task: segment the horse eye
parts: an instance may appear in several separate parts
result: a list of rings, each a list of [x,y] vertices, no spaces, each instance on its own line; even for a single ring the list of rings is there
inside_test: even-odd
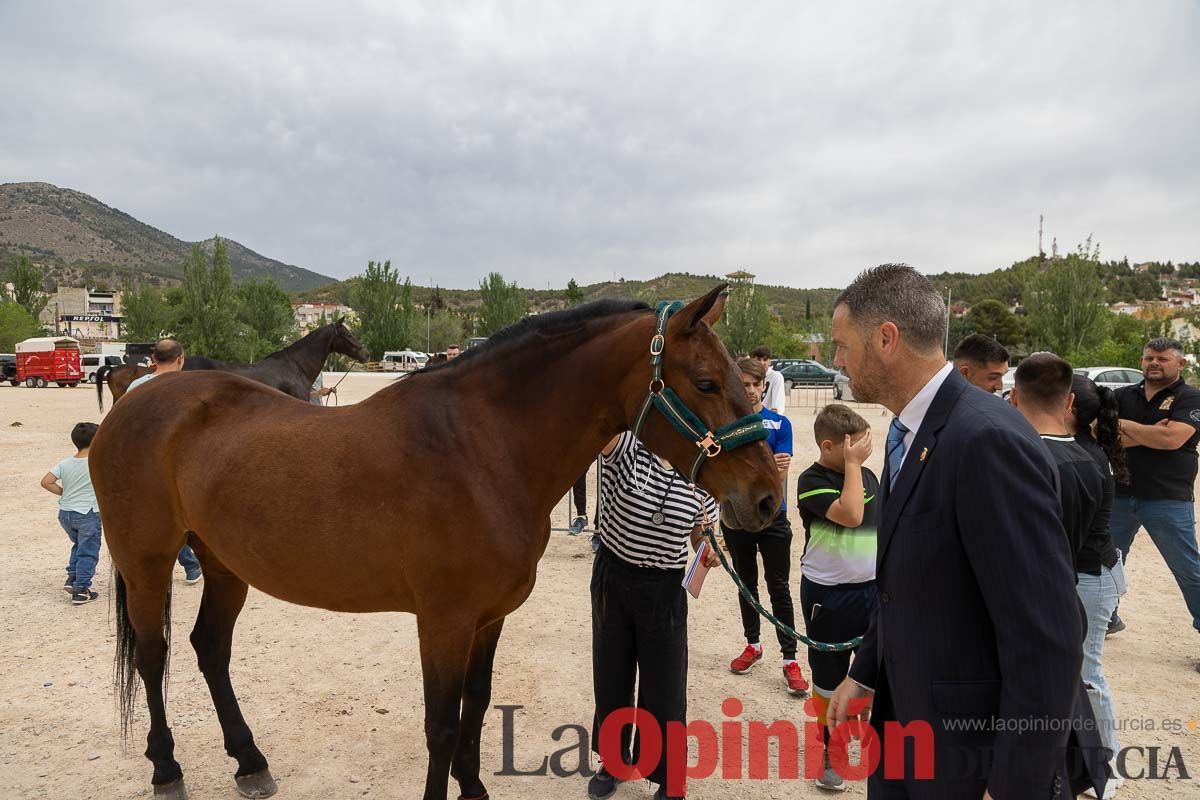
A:
[[[703,393],[716,393],[718,390],[718,386],[714,381],[703,380],[697,382],[695,385],[697,390]]]

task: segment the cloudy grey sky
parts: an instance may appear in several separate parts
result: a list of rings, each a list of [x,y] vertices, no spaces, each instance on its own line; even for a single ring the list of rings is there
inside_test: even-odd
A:
[[[1095,233],[1107,258],[1200,260],[1200,6],[1195,2],[906,2],[902,3],[638,2],[218,2],[190,3],[30,0],[0,0],[0,181],[42,180],[83,191],[173,234],[193,241],[219,232],[269,256],[341,278],[360,271],[369,258],[389,258],[416,281],[466,288],[494,268],[528,286],[652,276],[671,269],[716,274],[743,267],[767,282],[799,286],[840,286],[862,266],[905,260],[927,271],[993,269],[1035,253],[1038,213],[1063,246]]]

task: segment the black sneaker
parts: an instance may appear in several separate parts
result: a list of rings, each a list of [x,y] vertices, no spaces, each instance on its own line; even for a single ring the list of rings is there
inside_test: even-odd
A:
[[[568,529],[568,533],[573,536],[581,534],[587,523],[586,517],[577,515],[571,523]]]
[[[1126,625],[1115,611],[1107,627],[1105,637],[1110,636],[1125,630],[1127,626]]]
[[[600,770],[589,780],[587,789],[588,793],[588,797],[592,800],[602,800],[612,795],[615,791],[619,781],[613,776],[602,766]]]
[[[73,591],[71,601],[73,605],[82,605],[94,601],[98,599],[98,593],[89,589],[81,589]]]
[[[69,594],[74,594],[74,586],[72,581],[68,580],[63,586],[64,591]]]

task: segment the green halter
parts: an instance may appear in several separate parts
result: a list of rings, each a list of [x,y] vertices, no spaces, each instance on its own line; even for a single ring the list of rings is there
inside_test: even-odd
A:
[[[656,312],[655,334],[651,340],[650,349],[652,376],[647,397],[636,416],[632,432],[638,437],[652,406],[656,407],[678,431],[696,445],[698,452],[688,476],[689,482],[694,485],[699,471],[705,460],[717,456],[724,449],[732,449],[748,443],[765,439],[769,436],[760,414],[747,415],[713,431],[692,411],[672,389],[666,386],[662,376],[663,353],[665,346],[665,331],[670,317],[685,306],[682,302],[667,303],[659,302]]]

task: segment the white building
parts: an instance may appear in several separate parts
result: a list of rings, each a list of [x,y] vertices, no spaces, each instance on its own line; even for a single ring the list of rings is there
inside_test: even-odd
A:
[[[298,328],[303,332],[320,325],[323,317],[327,323],[338,317],[345,317],[349,320],[355,319],[356,315],[353,309],[348,306],[339,304],[313,303],[293,304],[293,312]]]

